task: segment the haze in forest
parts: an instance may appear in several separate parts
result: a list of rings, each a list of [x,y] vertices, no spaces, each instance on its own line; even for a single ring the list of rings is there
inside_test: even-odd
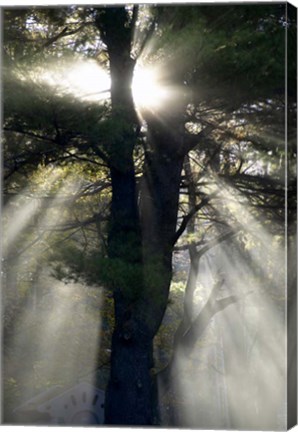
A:
[[[294,346],[286,335],[294,325],[296,225],[296,74],[295,53],[296,17],[291,5],[274,3],[249,5],[167,5],[83,6],[3,8],[3,145],[2,273],[3,287],[3,420],[4,424],[61,425],[110,425],[249,430],[281,430],[293,424],[292,389],[286,380],[295,362]],[[288,68],[285,76],[285,39],[288,43]],[[105,403],[96,406],[98,394],[105,394]],[[54,409],[56,398],[61,398],[59,409]]]

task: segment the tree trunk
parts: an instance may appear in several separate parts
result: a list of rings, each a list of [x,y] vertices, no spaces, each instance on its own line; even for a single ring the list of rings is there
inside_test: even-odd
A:
[[[138,125],[132,97],[131,86],[135,61],[130,57],[132,34],[131,19],[127,10],[123,6],[98,9],[96,24],[107,47],[110,61],[112,110],[111,117],[119,134],[113,134],[110,142],[106,144],[106,151],[109,156],[110,171],[112,186],[112,198],[109,229],[108,246],[109,259],[115,274],[111,274],[111,279],[118,277],[117,282],[113,287],[115,315],[115,326],[112,339],[111,356],[111,373],[106,393],[105,412],[105,423],[117,425],[151,425],[156,423],[156,392],[151,371],[153,367],[153,339],[161,323],[167,304],[169,290],[172,274],[172,266],[171,262],[174,237],[176,230],[181,170],[184,155],[175,151],[180,145],[172,131],[165,128],[155,120],[150,125],[151,135],[147,140],[150,151],[146,153],[145,172],[139,197],[137,193],[133,155],[133,151],[136,144]]]
[[[112,343],[111,375],[109,385],[106,394],[106,415],[105,420],[106,424],[127,425],[149,425],[153,424],[153,388],[150,370],[152,367],[152,339],[146,328],[140,323],[132,320],[116,324],[113,336]]]
[[[142,268],[141,275],[135,274],[134,281],[138,288],[137,292],[124,291],[121,286],[114,290],[115,312],[115,328],[112,340],[111,375],[106,396],[106,424],[129,425],[151,425],[157,422],[156,390],[151,372],[153,366],[153,339],[160,326],[166,309],[172,274],[171,260],[173,247],[172,242],[176,228],[182,158],[165,162],[157,157],[147,169],[144,179],[150,177],[150,185],[142,188],[141,199],[142,215],[139,221],[134,194],[135,188],[130,172],[120,174],[117,170],[111,169],[113,191],[111,219],[112,218],[109,240],[110,259],[119,258],[129,266],[133,264]]]

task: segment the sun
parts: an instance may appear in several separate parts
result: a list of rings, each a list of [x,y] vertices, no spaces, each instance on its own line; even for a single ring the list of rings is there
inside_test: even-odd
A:
[[[165,86],[160,83],[160,78],[157,70],[143,67],[136,66],[134,73],[133,81],[132,86],[132,91],[133,97],[136,107],[142,111],[142,110],[146,109],[150,110],[154,110],[160,107],[166,100],[168,96],[168,91]]]
[[[70,64],[65,69],[57,71],[48,70],[41,76],[47,83],[56,87],[63,91],[71,93],[76,97],[82,100],[96,102],[107,100],[110,98],[111,80],[108,72],[99,66],[95,61],[90,60],[88,61],[82,61]],[[169,95],[169,90],[161,82],[161,78],[157,68],[153,68],[143,67],[136,65],[133,77],[132,86],[132,94],[136,108],[140,113],[147,110],[155,111],[165,103]]]

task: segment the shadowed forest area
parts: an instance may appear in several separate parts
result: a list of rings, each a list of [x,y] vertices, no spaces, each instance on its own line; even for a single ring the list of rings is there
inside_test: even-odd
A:
[[[210,429],[281,430],[296,424],[295,378],[288,384],[288,374],[296,372],[295,336],[296,274],[296,83],[297,21],[295,8],[284,2],[262,4],[81,6],[2,8],[2,173],[2,265],[3,345],[2,349],[3,419],[4,424],[109,425],[137,425]],[[287,329],[293,333],[293,340],[287,340]]]

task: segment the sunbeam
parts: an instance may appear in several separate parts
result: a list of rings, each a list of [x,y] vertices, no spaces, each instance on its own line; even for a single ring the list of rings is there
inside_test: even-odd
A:
[[[217,299],[236,296],[237,302],[212,316],[208,326],[191,350],[186,350],[184,346],[175,353],[171,376],[173,380],[172,389],[177,400],[179,416],[174,412],[163,412],[165,422],[178,424],[188,427],[194,427],[198,424],[203,428],[248,430],[253,429],[271,430],[276,429],[275,414],[278,419],[278,429],[286,429],[286,413],[283,401],[286,400],[286,318],[284,308],[284,303],[286,296],[284,250],[281,233],[267,230],[266,225],[259,223],[246,197],[217,177],[211,189],[217,195],[213,205],[215,209],[240,230],[238,235],[217,245],[203,255],[200,260],[192,324],[202,311],[208,297],[212,295],[210,289],[220,277],[223,282],[216,292]],[[159,389],[160,396],[164,394],[163,383]]]
[[[99,102],[109,99],[110,95],[110,78],[107,72],[102,68],[93,59],[88,61],[79,61],[56,68],[51,69],[51,67],[39,74],[37,79],[42,81],[55,88],[58,93],[69,93],[81,100],[93,102]]]
[[[5,255],[3,259],[6,277],[5,291],[3,296],[6,320],[6,332],[5,336],[6,356],[4,368],[5,372],[5,385],[10,385],[14,379],[18,387],[18,394],[15,400],[11,402],[12,416],[22,422],[34,422],[35,416],[39,414],[36,407],[30,407],[36,413],[24,412],[20,413],[17,408],[43,390],[57,386],[64,388],[79,381],[81,376],[92,384],[94,379],[94,372],[98,366],[98,357],[101,341],[101,324],[102,290],[82,283],[66,283],[53,278],[51,274],[51,268],[47,252],[51,250],[53,229],[62,224],[67,216],[65,204],[69,205],[80,187],[80,179],[68,177],[60,170],[49,172],[45,187],[41,181],[33,196],[29,191],[35,186],[33,184],[5,207],[7,231]],[[16,369],[16,361],[10,361],[10,355],[18,358],[22,363],[22,368]],[[22,205],[25,195],[29,202],[26,206]],[[14,279],[15,269],[18,269],[18,277]],[[20,227],[15,225],[18,221],[23,222]],[[90,311],[90,302],[94,305]]]
[[[55,88],[58,92],[69,93],[81,100],[93,102],[107,101],[110,97],[110,91],[111,83],[109,74],[94,61],[88,61],[82,61],[65,66],[60,69],[50,69],[40,74],[38,79]],[[158,68],[142,65],[140,60],[135,68],[132,85],[132,91],[133,97],[137,110],[141,112],[145,110],[154,112],[163,106],[170,103],[174,93],[172,88],[164,84],[161,72]]]
[[[35,222],[34,218],[40,211],[38,199],[32,193],[30,186],[20,192],[5,205],[2,215],[2,223],[5,228],[5,234],[3,240],[3,248],[2,250],[3,256],[7,256],[10,249],[14,246],[17,239],[28,226],[29,225],[33,226]],[[49,186],[53,185],[61,175],[60,170],[53,170],[51,173],[49,170],[47,181]],[[42,190],[42,186],[34,192],[37,196]]]
[[[295,11],[288,4],[270,4],[261,6],[193,4],[184,5],[151,4],[68,4],[61,7],[4,7],[3,12],[3,242],[1,262],[3,318],[3,424],[23,425],[152,427],[215,430],[286,430],[296,423],[295,343],[297,178],[295,70],[291,42],[285,51],[285,31],[290,43],[297,32]],[[285,65],[288,87],[284,84]]]

